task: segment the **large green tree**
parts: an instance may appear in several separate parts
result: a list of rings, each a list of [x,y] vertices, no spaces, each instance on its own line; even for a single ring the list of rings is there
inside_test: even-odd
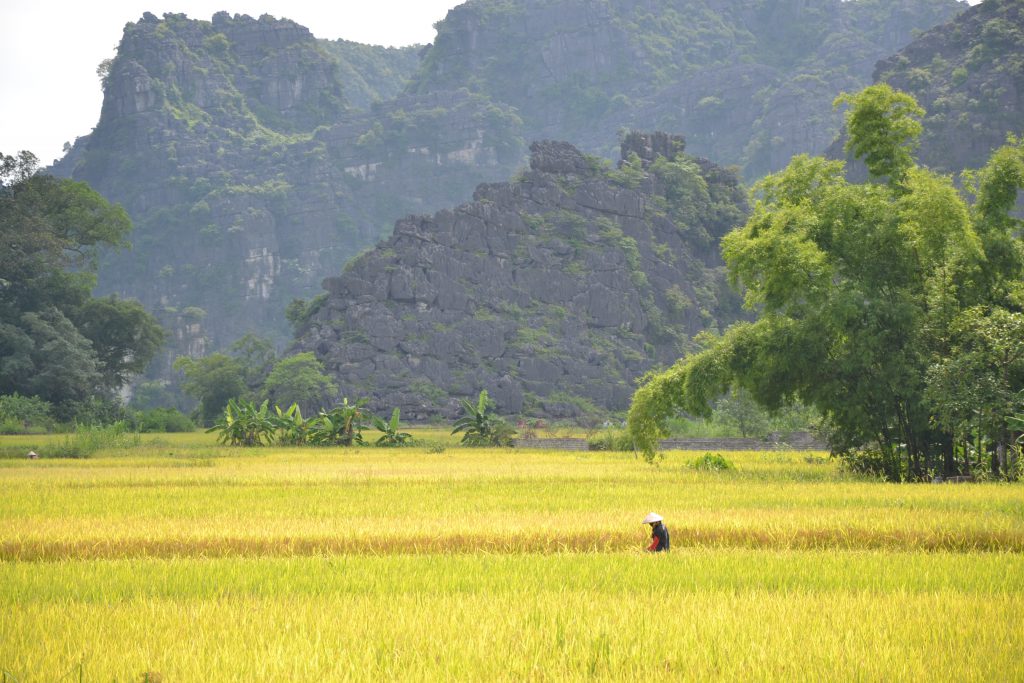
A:
[[[338,388],[324,372],[323,366],[313,353],[307,352],[281,359],[276,363],[266,379],[263,389],[270,402],[286,408],[295,402],[305,414],[312,414],[327,402],[337,393]]]
[[[184,378],[182,385],[185,392],[198,400],[199,404],[197,411],[199,419],[205,427],[211,425],[222,415],[230,399],[238,399],[247,395],[248,389],[245,382],[245,372],[240,360],[221,353],[216,353],[206,357],[195,359],[185,356],[179,357],[174,363],[174,369],[183,372]]]
[[[0,154],[0,394],[35,395],[64,407],[91,397],[112,395],[131,375],[140,372],[162,344],[163,332],[157,321],[136,302],[113,298],[95,299],[90,295],[95,282],[96,259],[101,249],[126,247],[131,224],[123,208],[108,202],[85,184],[37,173],[37,159],[26,151],[15,157]]]
[[[680,410],[706,416],[713,400],[734,386],[742,389],[767,408],[776,408],[798,399],[824,416],[834,452],[850,455],[867,446],[890,478],[920,478],[954,446],[954,433],[935,420],[937,407],[927,394],[929,367],[954,353],[953,322],[972,306],[1018,307],[1024,256],[1010,212],[1023,181],[1017,165],[1023,156],[1020,142],[1012,139],[973,180],[978,200],[971,209],[950,179],[915,165],[911,156],[921,111],[910,98],[882,84],[836,100],[849,105],[849,151],[867,158],[871,179],[863,184],[846,180],[844,162],[798,156],[782,171],[755,185],[756,205],[746,225],[723,238],[723,254],[733,281],[745,288],[746,306],[761,313],[757,322],[736,324],[719,337],[704,339],[705,350],[683,359],[663,373],[654,375],[635,393],[628,421],[635,441],[651,456],[667,418]]]

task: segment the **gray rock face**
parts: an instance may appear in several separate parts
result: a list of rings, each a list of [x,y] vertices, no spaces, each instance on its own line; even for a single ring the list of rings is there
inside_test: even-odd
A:
[[[474,90],[516,108],[530,138],[569,139],[586,151],[612,157],[615,145],[608,144],[623,125],[685,132],[692,152],[741,166],[749,179],[783,167],[795,153],[821,153],[837,135],[843,119],[830,105],[839,91],[856,91],[869,84],[874,64],[913,40],[913,33],[939,25],[967,7],[955,0],[892,0],[883,3],[860,0],[772,0],[758,3],[744,0],[661,0],[657,2],[593,2],[586,0],[480,0],[455,6],[438,26],[438,33],[410,87],[420,93],[472,84]]]
[[[658,363],[672,363],[690,344],[690,337],[716,321],[728,321],[738,316],[738,299],[725,287],[714,242],[745,215],[745,197],[734,175],[706,161],[684,156],[681,137],[631,134],[623,154],[643,151],[643,165],[616,170],[562,142],[533,143],[530,167],[512,182],[478,186],[473,202],[429,216],[414,216],[398,221],[391,238],[349,264],[341,275],[323,280],[324,293],[300,330],[295,350],[315,352],[346,396],[370,396],[378,411],[400,406],[405,416],[417,419],[455,412],[458,400],[486,388],[503,412],[570,417],[593,409],[620,410],[626,408],[636,377]],[[695,182],[707,187],[707,196],[679,198],[678,187]]]
[[[1006,143],[1008,134],[1020,135],[1024,115],[1024,4],[1015,0],[991,0],[971,7],[950,21],[922,34],[897,53],[877,63],[873,80],[911,94],[924,109],[923,130],[916,156],[920,163],[935,171],[956,176],[963,170],[982,167],[995,149]],[[847,160],[847,177],[863,182],[869,176],[862,160],[851,158],[844,150],[846,132],[827,149],[827,157]],[[1024,215],[1024,197],[1018,200],[1018,215]]]
[[[99,292],[138,298],[171,329],[173,339],[204,336],[204,345],[174,344],[172,354],[220,350],[248,331],[284,344],[290,334],[283,310],[293,298],[314,296],[324,275],[338,271],[347,260],[375,243],[399,215],[430,211],[465,200],[481,180],[506,178],[520,161],[524,145],[513,135],[495,137],[493,124],[484,138],[482,120],[499,121],[505,110],[474,99],[468,92],[440,91],[370,106],[365,100],[375,93],[396,93],[404,82],[398,70],[411,71],[419,61],[415,54],[342,42],[326,45],[293,21],[219,13],[206,22],[171,13],[160,18],[148,13],[128,26],[104,83],[105,97],[100,122],[52,171],[87,182],[110,200],[123,204],[134,222],[133,250],[106,256],[100,266]],[[345,97],[356,62],[363,68],[357,94],[366,107],[353,107]],[[206,314],[186,331],[178,328],[180,310],[201,309]],[[395,291],[424,284],[412,279],[395,278]]]
[[[874,78],[914,95],[926,112],[919,156],[921,162],[940,172],[957,173],[966,168],[978,168],[986,163],[991,152],[1005,143],[1007,134],[1020,135],[1024,119],[1024,4],[1013,0],[990,0],[971,8],[950,22],[923,34],[898,53],[877,64]]]

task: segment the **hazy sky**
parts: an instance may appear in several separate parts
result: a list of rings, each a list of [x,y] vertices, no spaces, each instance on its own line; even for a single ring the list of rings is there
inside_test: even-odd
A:
[[[98,120],[103,95],[95,71],[101,60],[113,56],[125,23],[137,21],[146,10],[158,16],[168,12],[184,13],[193,18],[209,20],[215,12],[222,10],[257,17],[263,14],[287,17],[309,28],[317,38],[343,38],[365,43],[396,46],[433,42],[433,25],[462,0],[97,0],[0,0],[0,152],[12,154],[24,148],[34,152],[45,165],[62,154],[63,143],[89,133]]]

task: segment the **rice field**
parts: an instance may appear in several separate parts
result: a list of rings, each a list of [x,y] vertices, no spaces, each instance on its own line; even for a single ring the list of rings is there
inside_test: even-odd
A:
[[[431,447],[399,449],[234,449],[217,446],[206,434],[144,436],[138,447],[81,460],[0,459],[0,681],[592,680],[806,680],[1024,680],[1024,486],[1018,484],[894,485],[850,477],[819,453],[725,453],[737,470],[711,473],[689,466],[702,453],[672,452],[652,468],[630,454],[468,449],[450,444],[443,433],[423,433]],[[667,518],[673,552],[655,556],[641,552],[649,533],[638,521],[652,509]],[[16,446],[41,437],[5,437],[0,446]]]

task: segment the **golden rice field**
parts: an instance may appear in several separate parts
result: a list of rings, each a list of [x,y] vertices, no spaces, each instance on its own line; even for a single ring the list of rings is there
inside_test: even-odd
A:
[[[829,461],[803,453],[728,453],[736,472],[696,471],[688,465],[701,453],[671,452],[654,468],[626,454],[444,448],[372,449],[230,449],[198,435],[146,437],[131,451],[107,451],[87,460],[0,460],[0,681],[668,680],[1024,680],[1024,486],[1018,484],[896,485],[851,478]],[[662,557],[642,553],[648,534],[638,521],[652,509],[666,516],[674,549]],[[39,444],[42,437],[4,437],[0,445]],[[443,433],[419,433],[437,445]]]

